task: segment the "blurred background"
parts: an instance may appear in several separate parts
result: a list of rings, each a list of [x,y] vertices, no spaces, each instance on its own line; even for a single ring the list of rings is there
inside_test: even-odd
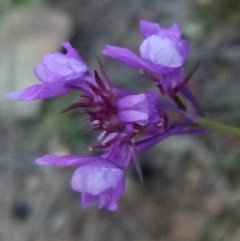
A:
[[[235,0],[169,0],[131,0],[1,0],[0,5],[0,241],[107,241],[204,241],[240,241],[240,139],[225,135],[211,133],[198,137],[171,137],[140,156],[144,178],[144,183],[140,182],[133,168],[128,168],[125,191],[119,201],[119,211],[114,213],[98,209],[96,204],[85,209],[81,207],[79,194],[71,190],[70,181],[74,168],[46,167],[38,167],[33,160],[47,153],[62,155],[70,153],[77,154],[88,154],[88,147],[94,144],[95,140],[81,114],[75,111],[60,115],[60,111],[77,99],[77,92],[53,100],[26,102],[13,102],[6,99],[6,94],[12,91],[22,89],[38,82],[33,73],[33,67],[40,64],[42,56],[51,51],[63,51],[60,44],[64,41],[70,41],[89,65],[91,70],[97,69],[96,53],[101,57],[113,85],[136,91],[136,86],[141,90],[155,88],[136,71],[101,55],[101,51],[106,44],[125,46],[137,51],[141,40],[138,21],[142,19],[157,22],[167,29],[175,22],[182,28],[184,38],[191,43],[191,53],[185,67],[186,71],[199,59],[200,65],[190,84],[207,117],[223,123],[240,126],[240,2]]]

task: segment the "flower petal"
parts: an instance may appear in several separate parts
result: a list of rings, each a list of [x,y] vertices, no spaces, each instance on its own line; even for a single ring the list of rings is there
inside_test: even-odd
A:
[[[52,83],[57,82],[59,77],[57,73],[53,73],[44,66],[42,65],[40,66],[38,66],[34,68],[34,71],[35,75],[41,82],[46,83]]]
[[[77,155],[68,155],[64,156],[50,155],[46,155],[36,160],[35,162],[40,165],[50,165],[67,166],[72,166],[79,165],[79,158],[81,161],[84,157]],[[98,157],[97,158],[98,160]]]
[[[177,134],[183,130],[186,125],[180,125],[176,127],[159,134],[152,136],[144,140],[136,142],[135,144],[137,152],[139,153],[146,150],[155,145],[161,141],[175,134]]]
[[[154,63],[154,64],[163,66],[168,67],[179,67],[183,64],[184,58],[179,49],[179,47],[177,43],[168,39],[163,39],[158,36],[154,35],[144,40],[140,47],[140,51],[141,57]]]
[[[161,84],[164,91],[166,91],[168,93],[174,92],[175,89],[180,86],[183,85],[184,80],[183,76],[183,72],[181,67],[178,67],[170,73],[168,74],[163,75],[162,78]]]
[[[141,111],[131,110],[124,110],[126,111],[122,111],[118,114],[118,118],[120,122],[127,123],[140,122],[144,121],[144,123],[148,121],[149,114],[148,116],[148,114]]]
[[[94,195],[98,195],[102,192],[110,188],[117,187],[119,181],[123,179],[124,177],[124,173],[122,169],[116,168],[101,167],[92,165],[86,165],[79,167],[74,173],[72,179],[72,188],[77,191],[80,192],[88,193],[94,196]]]
[[[55,81],[65,81],[75,79],[81,77],[87,70],[87,65],[73,58],[70,58],[65,55],[57,53],[53,53],[45,56],[42,61],[44,66],[53,76],[59,78],[56,80],[55,78]],[[46,82],[46,80],[40,79],[44,82]],[[39,69],[38,72],[39,74]]]
[[[116,188],[112,188],[107,190],[99,195],[100,203],[99,208],[103,208],[108,206],[108,209],[111,211],[116,211],[118,208],[117,201],[118,199],[121,195],[124,190],[125,185],[124,180],[124,178],[120,180]]]
[[[42,60],[42,65],[35,68],[35,74],[38,78],[38,79],[44,83],[50,83],[62,81],[66,81],[79,78],[84,75],[87,71],[87,67],[77,52],[68,42],[64,42],[62,45],[66,48],[67,52],[67,54],[57,53],[59,52],[53,52],[44,56]]]
[[[69,155],[63,156],[51,155],[46,155],[36,160],[36,163],[40,165],[49,165],[66,166],[70,166],[89,165],[93,165],[101,167],[116,168],[118,168],[118,166],[112,162],[109,161],[104,159],[104,158],[97,156],[89,156]]]
[[[171,72],[173,68],[168,66],[165,66],[157,64],[154,63],[149,60],[144,59],[138,56],[128,49],[112,46],[107,45],[105,49],[103,50],[103,54],[104,54],[125,64],[129,66],[130,67],[140,69],[147,69],[156,74],[163,74]]]
[[[54,84],[40,84],[34,85],[23,90],[12,92],[7,95],[8,98],[12,100],[27,100],[25,101],[32,100],[42,99],[51,98],[57,96],[62,95],[68,92],[69,90],[69,88],[65,85],[57,83],[52,83]]]
[[[87,206],[93,202],[99,200],[100,201],[99,208],[108,207],[110,211],[114,211],[118,209],[117,203],[116,203],[118,199],[122,193],[124,189],[124,173],[121,169],[117,169],[102,167],[86,165],[79,168],[74,172],[71,183],[72,183],[72,188],[77,191],[82,193],[82,200],[83,206]]]
[[[152,35],[157,35],[158,33],[161,29],[160,25],[156,23],[146,21],[142,20],[140,22],[140,29],[142,36],[144,39]]]
[[[102,52],[103,52],[103,54],[115,59],[124,63],[129,66],[133,68],[142,68],[143,64],[143,60],[138,56],[128,49],[124,48],[107,45],[106,45]]]
[[[132,154],[129,148],[129,146],[124,143],[120,141],[118,142],[116,142],[113,146],[112,144],[110,151],[101,156],[102,157],[107,159],[114,163],[120,168],[124,170],[127,168],[132,158]]]
[[[82,206],[85,207],[86,207],[96,201],[98,201],[98,196],[94,196],[88,193],[84,193],[83,191],[82,196]]]
[[[119,99],[117,103],[117,107],[121,110],[122,109],[131,109],[134,105],[138,104],[145,99],[145,94],[140,94],[136,95],[132,95],[126,96],[122,98]]]
[[[78,52],[73,48],[69,42],[63,42],[62,45],[67,51],[67,54],[66,55],[71,58],[73,58],[84,63],[84,62]]]
[[[179,25],[173,24],[173,26],[171,28],[167,29],[161,29],[161,31],[159,31],[157,35],[161,37],[174,37],[178,39],[180,39],[181,35],[181,31],[179,27],[177,26]]]

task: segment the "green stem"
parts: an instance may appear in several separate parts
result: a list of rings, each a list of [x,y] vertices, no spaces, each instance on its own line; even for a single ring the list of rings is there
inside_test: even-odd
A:
[[[201,126],[207,129],[209,129],[213,131],[220,132],[220,133],[231,134],[240,137],[240,128],[234,127],[227,125],[219,123],[215,121],[210,120],[205,118],[200,118],[198,119]]]

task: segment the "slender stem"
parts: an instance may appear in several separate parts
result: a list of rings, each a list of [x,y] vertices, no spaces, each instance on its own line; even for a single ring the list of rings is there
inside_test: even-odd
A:
[[[207,129],[218,132],[222,133],[235,135],[240,137],[240,128],[234,127],[227,125],[219,123],[215,121],[204,118],[200,118],[198,119],[201,126]]]

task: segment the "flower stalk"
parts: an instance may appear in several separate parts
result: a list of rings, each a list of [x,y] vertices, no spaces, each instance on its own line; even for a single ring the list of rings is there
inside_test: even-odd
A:
[[[200,117],[198,120],[200,125],[204,128],[212,131],[221,133],[226,134],[232,135],[240,137],[240,128],[234,127],[224,124],[218,122],[205,118]]]

